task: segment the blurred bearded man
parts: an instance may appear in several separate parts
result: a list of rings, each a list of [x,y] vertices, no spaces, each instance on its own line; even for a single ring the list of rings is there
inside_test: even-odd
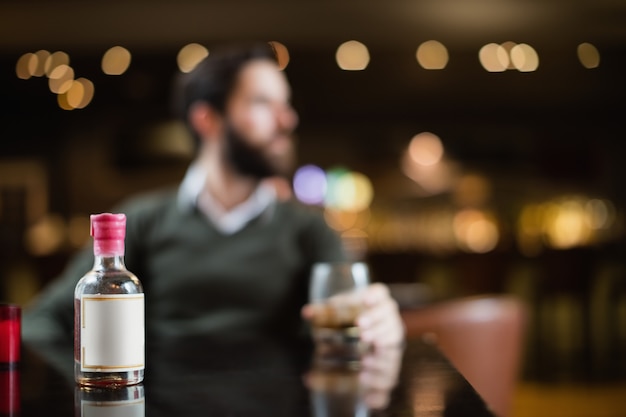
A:
[[[340,239],[325,223],[319,212],[290,200],[278,198],[271,178],[288,178],[294,167],[294,144],[292,135],[298,123],[298,116],[290,102],[291,90],[285,74],[279,69],[274,51],[268,43],[247,46],[214,50],[190,74],[182,74],[176,85],[173,103],[195,139],[196,155],[179,187],[134,197],[114,210],[127,215],[126,266],[142,280],[146,296],[146,318],[148,338],[187,336],[200,336],[246,341],[260,336],[283,339],[309,337],[308,322],[316,312],[306,306],[309,275],[312,265],[321,261],[345,260]],[[23,339],[34,341],[61,337],[71,340],[73,329],[73,291],[77,281],[94,263],[90,247],[71,261],[60,279],[42,293],[24,314]],[[377,346],[395,346],[403,341],[403,328],[397,306],[383,284],[372,284],[363,294],[364,309],[357,321],[363,340]]]

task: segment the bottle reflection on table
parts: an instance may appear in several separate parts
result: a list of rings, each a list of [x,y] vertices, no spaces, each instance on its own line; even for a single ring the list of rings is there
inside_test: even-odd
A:
[[[112,388],[77,386],[75,392],[75,416],[78,417],[145,417],[145,396],[143,383],[137,385]]]

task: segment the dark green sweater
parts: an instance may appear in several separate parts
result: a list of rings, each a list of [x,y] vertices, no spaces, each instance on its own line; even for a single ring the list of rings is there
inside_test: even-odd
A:
[[[315,261],[343,259],[340,241],[334,232],[328,228],[319,212],[291,201],[277,203],[233,235],[222,235],[196,207],[178,206],[175,189],[133,199],[114,211],[127,214],[126,265],[142,282],[146,296],[146,325],[149,337],[203,335],[222,338],[285,337],[302,336],[305,329],[299,311],[307,299],[309,270]],[[93,254],[90,246],[70,262],[63,275],[45,290],[25,312],[23,322],[23,336],[25,340],[62,338],[70,341],[73,333],[73,294],[76,283],[93,265]]]

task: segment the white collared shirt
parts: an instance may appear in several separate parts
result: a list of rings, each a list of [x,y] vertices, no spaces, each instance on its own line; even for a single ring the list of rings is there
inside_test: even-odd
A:
[[[223,234],[233,234],[242,229],[249,222],[260,215],[276,202],[277,198],[275,189],[271,186],[261,183],[247,200],[229,210],[225,210],[205,189],[206,173],[199,164],[192,164],[188,170],[181,184],[178,194],[178,203],[181,208],[197,207],[216,227]]]

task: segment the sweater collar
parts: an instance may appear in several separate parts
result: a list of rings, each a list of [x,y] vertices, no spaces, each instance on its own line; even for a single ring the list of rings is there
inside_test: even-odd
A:
[[[242,229],[252,220],[256,218],[274,205],[277,199],[276,192],[272,186],[262,183],[258,186],[248,199],[230,210],[226,210],[207,192],[203,192],[206,179],[206,173],[199,164],[191,164],[179,188],[178,195],[178,205],[181,210],[186,211],[196,208],[208,218],[221,233],[232,234]]]

